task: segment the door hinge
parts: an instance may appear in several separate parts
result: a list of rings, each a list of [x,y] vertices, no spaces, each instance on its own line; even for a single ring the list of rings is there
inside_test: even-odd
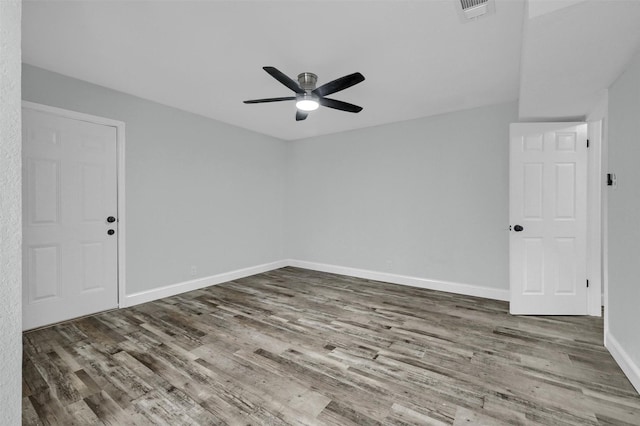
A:
[[[587,278],[586,283],[586,287],[589,288],[589,281]]]
[[[586,141],[586,145],[588,149],[590,145],[589,140],[588,138]]]

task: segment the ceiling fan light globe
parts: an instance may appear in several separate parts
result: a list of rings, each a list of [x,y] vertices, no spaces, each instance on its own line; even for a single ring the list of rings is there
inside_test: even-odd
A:
[[[296,102],[296,106],[299,110],[304,111],[313,111],[319,108],[319,104],[317,101],[309,99],[301,99]]]

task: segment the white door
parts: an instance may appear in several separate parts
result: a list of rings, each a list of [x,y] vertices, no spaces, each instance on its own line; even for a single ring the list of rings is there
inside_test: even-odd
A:
[[[510,313],[515,314],[579,315],[587,314],[586,247],[587,223],[587,123],[514,123],[510,130]]]
[[[29,329],[117,307],[118,303],[117,260],[117,221],[116,128],[62,117],[49,113],[23,108],[23,329]]]

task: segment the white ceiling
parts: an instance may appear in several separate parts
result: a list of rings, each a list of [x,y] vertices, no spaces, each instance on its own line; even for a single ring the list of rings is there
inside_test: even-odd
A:
[[[290,140],[389,123],[519,99],[520,120],[576,119],[586,115],[640,47],[640,0],[496,0],[496,14],[463,24],[457,14],[456,0],[382,1],[347,0],[245,1],[143,1],[24,1],[23,6],[23,60],[27,63],[269,135]],[[247,105],[242,100],[290,95],[294,94],[261,69],[265,65],[274,66],[294,79],[304,70],[318,74],[318,85],[357,71],[365,75],[366,81],[330,97],[365,107],[361,113],[353,114],[324,108],[314,111],[306,121],[296,122],[294,102]]]
[[[276,137],[289,140],[383,124],[468,108],[516,100],[519,90],[524,0],[496,0],[496,14],[470,23],[461,23],[454,0],[390,1],[235,1],[26,1],[23,5],[23,61],[30,64]],[[320,107],[304,122],[296,122],[294,102],[245,105],[243,99],[289,96],[293,93],[262,70],[265,65],[274,66],[295,79],[298,73],[308,71],[316,73],[320,84],[357,71],[367,77],[364,82],[330,97],[363,106],[364,110],[358,115]]]
[[[525,22],[521,76],[519,113],[521,119],[543,121],[550,119],[582,119],[620,74],[640,45],[640,0],[589,0],[585,1],[567,0],[565,8],[546,14],[539,14]]]

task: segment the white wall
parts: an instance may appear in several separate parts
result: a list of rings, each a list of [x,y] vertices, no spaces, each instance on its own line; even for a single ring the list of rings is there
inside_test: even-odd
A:
[[[283,230],[285,142],[209,119],[24,64],[23,69],[23,99],[44,104],[123,121],[126,125],[126,219],[127,223],[126,262],[127,295],[182,282],[198,277],[206,277],[283,259]],[[190,275],[191,265],[198,266],[196,277]]]
[[[294,259],[436,280],[442,280],[508,290],[508,124],[517,121],[517,104],[509,103],[348,132],[290,142],[288,149],[287,196],[287,256]]]
[[[21,369],[22,347],[21,324],[21,241],[22,237],[21,218],[21,127],[20,72],[21,53],[20,49],[21,13],[21,2],[4,0],[0,2],[0,245],[0,341],[2,346],[0,350],[0,425],[20,425],[21,411]]]
[[[605,343],[640,393],[640,262],[640,184],[640,54],[637,54],[626,70],[609,89],[609,111],[608,144],[609,171],[616,174],[618,181],[617,189],[608,188],[608,303],[606,307],[608,311],[608,331]]]

